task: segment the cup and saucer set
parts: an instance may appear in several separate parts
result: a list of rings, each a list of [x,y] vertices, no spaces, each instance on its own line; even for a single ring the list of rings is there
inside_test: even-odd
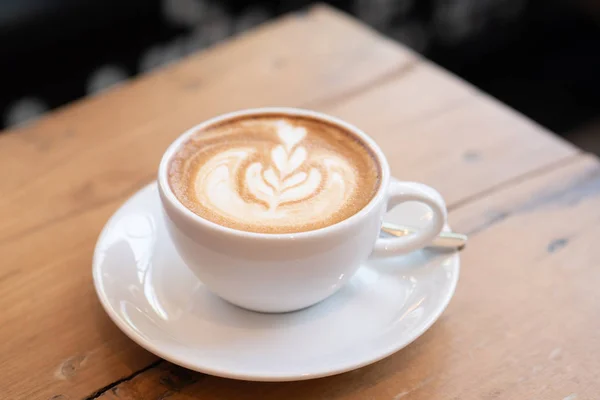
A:
[[[457,249],[435,247],[445,235],[451,239],[444,201],[436,191],[422,184],[398,181],[391,176],[386,158],[372,139],[359,129],[341,120],[314,111],[286,108],[263,108],[235,112],[211,119],[182,134],[166,151],[160,163],[157,181],[140,190],[122,205],[108,221],[98,239],[93,258],[93,275],[96,292],[107,314],[122,331],[140,346],[166,360],[192,370],[221,377],[255,381],[289,381],[310,379],[342,373],[373,363],[398,351],[422,335],[440,316],[453,296],[459,276],[460,260]],[[320,228],[289,233],[254,232],[236,229],[201,216],[186,207],[170,184],[171,164],[188,142],[197,135],[219,126],[273,115],[286,120],[334,125],[366,147],[378,166],[377,185],[366,205],[345,219]],[[296,150],[307,132],[296,129],[299,136],[292,140]],[[402,226],[401,235],[389,228]],[[331,173],[320,180],[334,178]]]

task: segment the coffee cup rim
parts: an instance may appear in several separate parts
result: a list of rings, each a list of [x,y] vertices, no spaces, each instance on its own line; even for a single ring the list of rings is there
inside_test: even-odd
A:
[[[290,107],[263,107],[257,108],[243,109],[222,114],[208,119],[190,128],[183,133],[168,146],[161,159],[158,171],[158,185],[163,199],[168,201],[176,210],[183,217],[215,232],[245,238],[279,240],[290,239],[297,240],[303,238],[317,238],[321,236],[327,236],[343,230],[369,215],[379,202],[384,201],[390,177],[390,169],[386,158],[382,151],[375,141],[363,131],[357,127],[336,117],[316,111],[306,109]],[[197,131],[227,120],[260,114],[281,114],[293,117],[306,117],[337,125],[359,138],[370,150],[375,157],[381,172],[381,178],[376,193],[364,207],[354,214],[345,219],[324,227],[307,231],[284,233],[265,233],[245,231],[221,225],[204,218],[191,211],[181,203],[172,190],[168,180],[168,168],[173,157],[184,143]]]

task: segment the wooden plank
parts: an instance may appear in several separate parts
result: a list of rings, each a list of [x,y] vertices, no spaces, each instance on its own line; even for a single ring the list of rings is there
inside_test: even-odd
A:
[[[160,154],[171,140],[186,128],[212,115],[238,108],[268,105],[301,105],[308,102],[319,102],[356,92],[404,68],[414,60],[413,54],[390,43],[341,14],[319,7],[299,16],[291,16],[202,54],[116,89],[65,108],[34,124],[0,135],[0,287],[4,308],[0,316],[0,370],[3,377],[0,393],[1,399],[72,399],[81,398],[152,363],[156,359],[125,338],[103,313],[93,291],[90,266],[94,243],[105,221],[125,198],[153,178]]]
[[[457,293],[444,315],[427,333],[406,349],[371,366],[334,377],[294,383],[254,383],[228,380],[194,373],[164,362],[101,394],[98,398],[104,400],[126,400],[167,397],[171,400],[212,399],[232,398],[242,399],[409,399],[414,400],[445,399],[475,400],[486,399],[562,399],[595,400],[600,390],[597,372],[600,368],[600,291],[600,252],[596,243],[600,233],[600,165],[595,157],[579,156],[566,165],[484,197],[451,213],[454,226],[471,234],[470,244],[463,254],[463,270]]]
[[[465,82],[451,76],[437,66],[423,62],[414,65],[400,77],[372,89],[358,97],[326,108],[327,111],[359,126],[373,137],[384,150],[389,161],[393,175],[400,179],[427,183],[440,191],[450,206],[505,182],[577,154],[579,150],[513,110],[478,91]]]

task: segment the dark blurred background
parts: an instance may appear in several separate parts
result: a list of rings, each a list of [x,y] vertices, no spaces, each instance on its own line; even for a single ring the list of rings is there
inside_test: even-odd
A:
[[[332,0],[326,2],[355,16],[386,35],[407,45],[547,127],[588,150],[600,153],[600,0]],[[129,78],[169,63],[284,13],[304,8],[314,2],[305,0],[254,0],[0,0],[0,115],[2,128],[27,122],[58,106],[100,91]]]

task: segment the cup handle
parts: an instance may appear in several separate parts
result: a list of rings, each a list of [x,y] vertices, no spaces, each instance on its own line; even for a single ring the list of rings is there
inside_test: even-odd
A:
[[[392,181],[388,189],[387,211],[404,202],[414,201],[423,203],[429,207],[431,211],[430,218],[426,226],[414,234],[402,237],[388,238],[378,238],[373,249],[372,256],[377,257],[392,256],[407,253],[424,247],[431,243],[436,236],[441,232],[445,224],[447,213],[445,205],[441,197],[436,191],[428,186],[417,183]]]

